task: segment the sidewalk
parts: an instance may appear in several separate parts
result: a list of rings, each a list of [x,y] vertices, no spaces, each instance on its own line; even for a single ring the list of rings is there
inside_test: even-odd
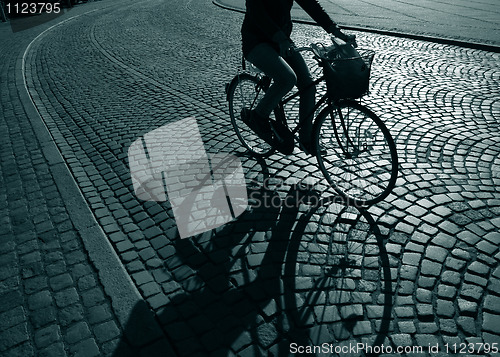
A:
[[[500,47],[500,3],[496,0],[487,0],[480,2],[459,1],[446,3],[423,0],[412,1],[404,0],[319,0],[324,8],[337,23],[343,27],[353,29],[361,29],[386,33],[407,35],[409,37],[429,37],[440,40],[464,42],[468,44],[486,45]],[[214,0],[215,3],[221,6],[240,11],[245,11],[245,0]],[[311,22],[313,20],[295,3],[293,13],[294,18],[299,21]]]

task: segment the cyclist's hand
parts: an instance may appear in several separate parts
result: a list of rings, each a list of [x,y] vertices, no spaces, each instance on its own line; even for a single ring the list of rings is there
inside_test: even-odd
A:
[[[347,43],[352,45],[353,47],[357,47],[356,39],[356,35],[352,34],[346,34],[341,31],[338,27],[334,27],[334,28],[330,33],[335,37],[339,38]]]
[[[357,35],[351,34],[345,34],[345,39],[343,39],[345,42],[350,44],[354,47],[357,47],[356,36]]]
[[[358,47],[358,43],[356,41],[356,35],[346,35],[346,39],[344,41],[352,45],[352,47]]]
[[[282,41],[281,41],[278,43],[279,47],[280,56],[284,58],[285,58],[291,55],[295,51],[296,47],[292,40],[287,39]]]
[[[278,31],[273,35],[272,40],[279,45],[279,52],[280,56],[284,58],[287,57],[292,54],[295,50],[295,45],[291,39],[282,31]]]

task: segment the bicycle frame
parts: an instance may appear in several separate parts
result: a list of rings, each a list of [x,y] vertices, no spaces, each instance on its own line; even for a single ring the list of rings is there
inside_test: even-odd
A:
[[[308,115],[308,117],[314,116],[314,114],[320,107],[326,103],[331,112],[331,118],[333,122],[335,117],[333,110],[336,110],[342,129],[345,133],[347,145],[342,145],[337,128],[334,122],[331,123],[334,130],[336,139],[346,158],[352,158],[354,154],[349,152],[349,147],[355,147],[353,140],[351,139],[345,123],[343,115],[337,102],[330,99],[327,94],[324,94],[316,104]],[[323,74],[306,87],[291,94],[285,96],[278,105],[278,108],[275,112],[276,120],[280,121],[284,125],[288,126],[284,105],[299,96],[300,96],[301,92],[306,90],[313,86],[315,86],[325,80],[325,76]],[[268,89],[272,79],[264,74],[260,75],[259,87],[257,90],[257,95],[255,99],[257,99],[260,90],[266,90]],[[316,61],[322,66],[322,61],[315,51],[311,46],[296,48],[297,52],[310,51],[314,53]],[[291,131],[294,136],[301,129],[304,124],[299,121],[298,125]],[[245,70],[245,61],[243,58],[243,67]],[[316,118],[312,118],[313,126]],[[255,101],[252,106],[255,104]]]
[[[283,123],[283,124],[287,125],[286,114],[285,115],[284,105],[301,95],[302,90],[298,90],[293,93],[286,96],[279,102],[278,107],[278,113],[274,114],[278,114],[276,119]],[[261,90],[267,90],[271,82],[271,78],[261,73],[257,90],[256,100]],[[308,116],[312,115],[324,104],[329,101],[328,97],[325,93],[315,105],[311,111]],[[306,88],[302,89],[305,90],[320,83],[320,82],[324,80],[324,76],[322,76],[310,83]],[[299,124],[291,131],[295,135],[297,132],[303,125],[299,120]],[[252,106],[256,103],[252,103]]]
[[[296,98],[300,95],[302,91],[317,85],[324,80],[324,76],[321,76],[310,84],[305,88],[301,91],[302,90],[297,90],[297,91],[287,96],[281,100],[278,106],[281,118],[279,118],[283,124],[287,124],[286,120],[286,116],[284,108],[284,105]],[[321,106],[329,101],[328,97],[325,93],[315,105],[311,111],[308,115],[308,117],[312,116]],[[295,135],[304,124],[299,121],[298,125],[291,131]]]
[[[346,135],[347,145],[341,143],[338,131],[336,125],[332,125],[337,141],[347,159],[352,157],[352,155],[349,151],[349,146],[354,147],[354,144],[349,134],[340,108],[329,98],[327,94],[324,94],[315,105],[308,116],[312,116],[318,109],[326,103],[332,112],[331,115],[332,121],[335,118],[333,111],[336,109],[342,129]],[[278,112],[275,111],[276,119],[280,121],[282,124],[287,125],[287,118],[284,107],[287,103],[296,98],[305,90],[313,86],[315,86],[324,80],[324,75],[322,75],[302,90],[298,90],[282,99],[278,105]],[[261,79],[262,83],[257,90],[257,96],[260,91],[268,88],[272,80],[267,75],[262,75]],[[299,121],[298,125],[291,131],[294,136],[301,128],[304,124]]]

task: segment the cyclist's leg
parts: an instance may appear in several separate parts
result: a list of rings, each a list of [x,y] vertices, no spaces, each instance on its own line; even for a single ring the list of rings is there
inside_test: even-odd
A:
[[[316,87],[312,84],[314,80],[304,59],[299,52],[295,52],[285,59],[287,62],[295,72],[297,79],[297,87],[300,91],[299,119],[302,126],[299,133],[302,144],[310,144],[311,140],[312,128],[313,113],[311,113],[315,104]]]
[[[287,62],[280,57],[278,52],[268,43],[261,43],[252,49],[246,58],[274,81],[264,96],[258,104],[255,109],[258,115],[265,118],[269,117],[272,111],[276,108],[283,96],[291,90],[296,83],[297,78],[294,72]]]

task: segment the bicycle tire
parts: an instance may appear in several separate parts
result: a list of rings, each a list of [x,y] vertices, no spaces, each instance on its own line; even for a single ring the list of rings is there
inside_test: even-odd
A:
[[[378,116],[365,106],[353,101],[345,101],[335,105],[330,105],[321,111],[315,122],[314,131],[316,143],[316,154],[320,168],[329,183],[346,201],[348,205],[367,206],[377,203],[386,198],[395,186],[398,172],[398,158],[395,143],[387,127]]]
[[[231,122],[236,133],[243,146],[253,155],[259,157],[267,157],[274,153],[275,149],[255,134],[241,119],[240,113],[243,108],[253,109],[259,102],[265,92],[263,87],[259,88],[261,82],[258,76],[243,73],[235,76],[229,85],[227,92],[227,96],[229,107],[229,113],[231,118]]]

